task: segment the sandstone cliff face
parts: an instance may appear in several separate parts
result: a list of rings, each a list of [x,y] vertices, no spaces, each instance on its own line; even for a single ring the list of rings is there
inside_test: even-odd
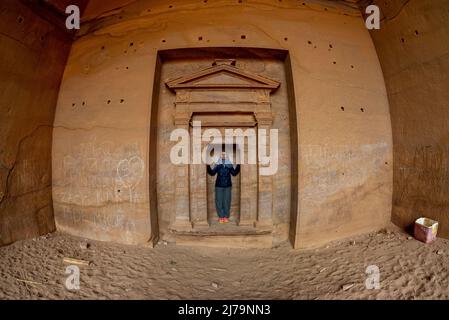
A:
[[[52,202],[51,156],[53,120],[59,86],[69,50],[71,41],[52,24],[34,13],[29,7],[23,5],[18,1],[7,0],[0,3],[0,75],[0,218],[0,245],[8,244],[14,241],[47,233],[55,230]]]
[[[1,3],[0,39],[2,46],[1,60],[0,193],[0,245],[55,230],[52,206],[52,180],[56,220],[60,229],[75,234],[98,239],[142,244],[153,240],[170,222],[170,182],[174,173],[169,164],[154,160],[166,158],[169,146],[163,138],[172,124],[171,114],[158,101],[171,100],[163,85],[161,50],[185,48],[232,48],[233,52],[249,48],[269,48],[289,51],[280,79],[290,88],[287,98],[282,90],[272,98],[279,102],[275,123],[283,129],[281,140],[287,150],[275,184],[276,199],[286,199],[273,204],[277,215],[274,222],[278,241],[289,235],[295,247],[310,247],[338,238],[379,228],[389,220],[393,192],[393,222],[406,228],[419,216],[425,215],[440,221],[440,236],[449,237],[447,208],[448,118],[448,52],[449,4],[447,0],[377,2],[385,16],[380,31],[370,32],[383,69],[382,76],[375,50],[358,11],[335,3],[319,1],[171,1],[91,1],[67,65],[58,103],[55,124],[53,120],[59,83],[71,42],[47,19],[36,14],[36,6],[25,6],[17,1],[8,0]],[[213,58],[199,55],[195,63],[188,64],[182,54],[176,57],[182,66],[178,71],[193,71]],[[387,86],[394,140],[394,192],[392,188],[393,161],[389,111],[383,76]],[[255,71],[266,75],[266,61],[256,56],[246,65],[265,66]],[[68,1],[51,0],[48,4],[62,11]]]
[[[172,120],[169,113],[157,111],[157,93],[160,89],[160,54],[161,50],[185,48],[269,48],[289,51],[285,79],[292,89],[288,96],[288,113],[273,116],[289,118],[289,131],[282,139],[289,139],[291,158],[281,170],[283,177],[276,186],[279,195],[285,194],[288,209],[281,209],[276,224],[280,238],[289,236],[295,247],[310,247],[351,235],[377,229],[385,225],[390,219],[392,184],[392,149],[391,126],[384,80],[373,44],[359,12],[337,4],[309,1],[305,3],[290,1],[224,1],[128,1],[125,7],[114,0],[104,11],[100,1],[92,1],[86,11],[86,22],[73,46],[64,75],[57,107],[53,136],[53,193],[56,223],[60,230],[91,238],[141,244],[154,241],[161,225],[170,219],[166,216],[160,217],[156,201],[167,204],[171,201],[159,190],[168,190],[164,182],[172,179],[175,169],[160,170],[152,159],[166,156],[167,148],[150,147],[151,143]],[[262,67],[258,73],[263,76],[266,71]],[[259,66],[256,58],[251,64]],[[296,191],[288,195],[288,188]],[[190,66],[184,63],[184,71]],[[196,71],[193,63],[190,71]],[[167,141],[157,141],[162,145]]]
[[[449,45],[447,38],[449,31],[449,0],[418,1],[391,1],[385,4],[381,1],[377,1],[385,16],[381,25],[381,30],[371,32],[380,59],[387,87],[392,123],[394,147],[394,183],[392,221],[402,227],[409,227],[417,217],[425,216],[438,220],[440,224],[439,236],[449,237],[449,176],[448,172],[449,160]]]

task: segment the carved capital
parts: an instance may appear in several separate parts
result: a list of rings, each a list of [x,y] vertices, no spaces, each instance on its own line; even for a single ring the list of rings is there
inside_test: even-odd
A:
[[[188,90],[176,90],[176,98],[175,102],[178,103],[184,103],[189,101],[190,99],[190,91]]]
[[[270,103],[270,91],[266,90],[257,90],[255,93],[255,95],[256,99],[255,99],[257,103]]]

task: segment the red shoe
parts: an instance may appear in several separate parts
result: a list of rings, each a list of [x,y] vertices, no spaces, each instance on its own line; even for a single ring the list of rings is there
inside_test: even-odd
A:
[[[225,223],[224,220],[224,218],[219,218],[218,220],[220,224]]]
[[[225,217],[224,219],[223,217],[223,223],[229,223],[229,218]]]

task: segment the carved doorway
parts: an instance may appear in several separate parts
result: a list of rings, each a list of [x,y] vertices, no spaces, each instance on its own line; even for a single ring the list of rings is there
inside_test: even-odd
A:
[[[240,247],[268,247],[288,239],[294,242],[298,224],[298,151],[296,109],[289,56],[286,50],[251,48],[209,48],[170,49],[158,52],[151,113],[150,156],[150,204],[154,206],[150,212],[152,216],[152,230],[158,231],[160,239],[180,245]],[[252,130],[256,132],[256,137],[262,145],[257,147],[261,150],[266,146],[269,165],[258,161],[253,165],[242,164],[240,174],[240,217],[238,226],[223,224],[225,228],[217,233],[208,222],[208,196],[205,163],[198,165],[182,161],[187,165],[177,165],[171,159],[171,153],[178,148],[180,140],[173,135],[175,131],[191,131],[196,120],[201,120],[203,129],[208,128]],[[272,149],[273,143],[265,144],[259,134],[263,134],[263,129],[273,130],[273,137],[266,135],[269,140],[276,139],[279,144]],[[264,175],[271,171],[271,176]],[[270,157],[276,154],[280,157]]]
[[[280,86],[279,82],[257,75],[235,67],[235,59],[220,59],[214,61],[211,67],[166,82],[167,87],[176,93],[175,106],[175,127],[192,133],[195,140],[195,131],[191,128],[195,126],[194,117],[201,122],[201,126],[234,127],[248,127],[253,126],[258,130],[270,131],[273,119],[271,109],[270,94]],[[193,232],[208,225],[208,199],[207,184],[204,174],[204,165],[196,163],[186,163],[177,165],[175,181],[175,220],[170,227],[173,232]],[[273,202],[273,176],[263,176],[259,174],[260,168],[265,165],[258,160],[256,164],[242,165],[241,198],[241,205],[239,224],[257,229],[272,228]],[[200,152],[193,143],[193,154]],[[256,175],[249,173],[255,169]]]

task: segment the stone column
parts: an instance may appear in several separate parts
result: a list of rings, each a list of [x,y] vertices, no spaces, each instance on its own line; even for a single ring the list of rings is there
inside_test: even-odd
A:
[[[193,227],[205,227],[209,225],[208,221],[207,204],[207,175],[206,164],[190,164],[190,204],[191,220],[193,224]],[[206,146],[202,142],[202,147]]]
[[[254,227],[257,219],[258,195],[258,168],[257,164],[252,164],[248,163],[248,146],[245,145],[244,158],[244,162],[241,166],[240,178],[241,183],[240,200],[240,215],[239,226],[249,226]]]
[[[192,229],[192,225],[190,217],[189,180],[189,164],[180,164],[176,165],[175,190],[175,222],[171,225],[171,229],[178,231],[189,231]],[[189,128],[190,114],[178,113],[175,116],[175,124],[176,128],[188,130],[186,131],[189,132]]]
[[[269,140],[269,134],[272,123],[272,114],[268,112],[261,114],[257,114],[258,130],[258,169],[259,167],[258,176],[258,214],[256,226],[259,227],[271,227],[273,224],[273,178],[271,175],[265,176],[260,174],[260,169],[265,166],[267,167],[270,165],[264,165],[260,160],[260,154],[261,150],[267,150],[264,152],[269,152],[270,141]],[[259,133],[261,129],[265,129],[266,138],[264,144],[259,138]]]

